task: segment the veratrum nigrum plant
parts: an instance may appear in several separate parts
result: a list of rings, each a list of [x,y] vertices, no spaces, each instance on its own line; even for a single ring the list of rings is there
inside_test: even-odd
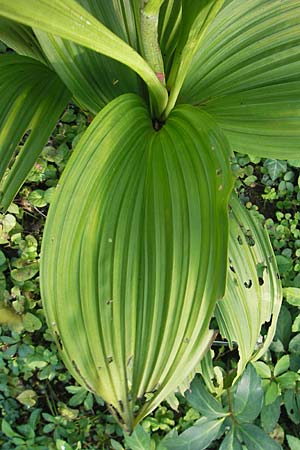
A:
[[[65,365],[79,383],[105,400],[121,425],[129,431],[183,382],[195,369],[210,347],[216,332],[210,328],[211,318],[231,345],[234,340],[239,346],[240,359],[235,378],[241,374],[247,362],[260,356],[272,340],[280,307],[281,291],[272,249],[265,232],[234,196],[230,161],[233,151],[271,158],[298,158],[300,137],[300,0],[60,0],[0,0],[0,39],[15,52],[0,56],[0,151],[1,207],[7,209],[47,141],[56,122],[70,100],[92,115],[94,119],[79,142],[61,178],[46,221],[42,249],[40,282],[45,313]],[[270,325],[266,339],[257,347],[261,326],[266,322]]]

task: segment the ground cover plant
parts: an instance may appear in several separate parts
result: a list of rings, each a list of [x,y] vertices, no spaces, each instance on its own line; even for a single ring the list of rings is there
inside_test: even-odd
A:
[[[61,357],[70,373],[82,387],[68,390],[88,405],[103,398],[115,419],[126,432],[136,431],[125,439],[128,446],[156,446],[137,424],[165,399],[176,405],[175,389],[184,392],[196,372],[200,372],[208,388],[219,400],[207,394],[206,398],[218,402],[217,415],[201,418],[195,426],[178,436],[173,432],[158,443],[158,448],[207,447],[227,430],[223,446],[256,448],[259,442],[248,438],[262,407],[262,388],[258,387],[258,402],[255,411],[246,420],[238,404],[248,399],[236,393],[247,379],[258,379],[250,365],[243,375],[247,362],[260,359],[274,338],[277,319],[290,314],[280,312],[281,289],[277,267],[285,267],[294,254],[287,249],[275,257],[266,232],[257,218],[247,211],[232,191],[234,182],[234,151],[257,156],[298,158],[299,120],[299,7],[295,1],[255,2],[226,1],[180,2],[151,0],[147,2],[116,2],[108,8],[104,2],[48,2],[0,0],[0,38],[18,53],[1,56],[0,88],[3,99],[0,112],[1,127],[2,223],[4,244],[9,243],[16,221],[12,213],[19,214],[11,202],[27,177],[37,177],[45,171],[37,159],[58,118],[71,98],[84,112],[83,132],[57,184],[57,177],[65,163],[68,147],[56,149],[49,144],[44,151],[50,163],[47,189],[35,189],[27,195],[30,208],[41,208],[51,202],[42,241],[40,282],[44,312]],[[30,282],[38,270],[35,240],[13,232],[13,243],[21,254],[13,260],[12,279],[28,285],[29,296],[35,285]],[[38,331],[43,324],[40,318],[4,295],[1,311],[3,323]],[[228,372],[213,368],[210,348],[220,332],[232,351],[238,344],[239,360]],[[282,377],[290,365],[290,358],[279,359],[273,369],[265,372],[267,390],[273,393],[265,406],[273,405],[283,384]],[[284,172],[284,165],[269,159],[264,166],[274,182],[278,170]],[[297,402],[297,373],[290,382],[290,402]],[[279,190],[291,192],[293,173],[288,173]],[[290,302],[297,302],[297,291],[286,285],[285,295]],[[40,416],[36,412],[29,420],[29,440]],[[270,448],[279,448],[262,430],[259,435]],[[3,432],[21,440],[4,419]],[[237,404],[224,403],[223,395],[231,393]],[[19,398],[34,402],[34,390]],[[245,185],[256,183],[255,175],[249,173]],[[297,338],[288,348],[297,355]],[[278,355],[286,344],[278,337]],[[5,271],[7,262],[4,253],[1,260]],[[264,194],[275,199],[272,189]],[[202,429],[208,430],[204,442]],[[264,368],[257,361],[256,370]]]

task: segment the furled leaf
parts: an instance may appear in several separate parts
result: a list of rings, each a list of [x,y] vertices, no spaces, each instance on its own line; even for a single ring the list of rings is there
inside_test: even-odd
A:
[[[212,420],[214,419],[201,418],[195,425],[189,428],[176,438],[166,441],[165,445],[168,450],[203,450],[207,448],[209,444],[217,438],[219,434],[221,428],[223,424],[223,419]]]
[[[250,363],[242,376],[237,383],[235,391],[233,395],[232,404],[233,411],[235,416],[239,422],[250,422],[256,419],[260,412],[263,404],[263,390],[261,384],[261,379],[257,374],[253,366]]]
[[[191,405],[194,409],[198,410],[201,414],[207,418],[213,419],[223,417],[227,414],[223,408],[221,403],[212,395],[208,392],[202,380],[198,377],[196,377],[191,385],[190,390],[186,392],[185,396],[187,400]]]
[[[298,158],[299,154],[300,122],[300,82],[299,78],[300,62],[300,30],[299,26],[300,16],[300,5],[298,0],[253,0],[249,1],[233,0],[228,3],[217,16],[207,32],[195,57],[183,87],[181,101],[201,105],[211,113],[225,132],[234,150],[260,156],[279,159]]]
[[[154,107],[158,115],[165,108],[167,100],[167,92],[158,79],[153,71],[144,59],[131,47],[98,20],[75,0],[65,0],[62,2],[59,0],[28,0],[25,5],[23,0],[16,0],[12,2],[9,0],[0,0],[0,15],[9,19],[17,21],[75,43],[114,59],[131,68],[143,79],[148,86],[151,94]],[[82,69],[83,60],[81,59],[80,63],[81,69],[79,78],[84,79],[84,73]],[[111,77],[111,82],[118,77],[118,74],[108,72]],[[65,55],[62,55],[62,59],[70,58],[70,54],[69,50]],[[89,63],[97,64],[89,54],[88,59]],[[74,78],[69,76],[70,82],[75,82]],[[76,70],[76,64],[72,65],[72,69]],[[76,48],[74,53],[78,53],[80,50]],[[95,74],[95,66],[91,72]]]
[[[232,184],[226,140],[208,116],[196,108],[185,105],[175,109],[164,126],[158,131],[154,130],[145,104],[136,96],[128,94],[113,101],[99,113],[78,144],[64,172],[48,215],[42,251],[41,272],[42,295],[49,325],[52,329],[67,367],[79,382],[105,399],[121,416],[129,429],[171,393],[195,367],[211,343],[213,331],[208,328],[216,300],[223,295],[225,284],[228,232],[227,225],[228,212],[227,207]],[[133,418],[135,403],[144,404]],[[199,131],[199,123],[204,125]]]
[[[71,96],[56,74],[37,61],[26,57],[15,55],[0,55],[0,94],[1,98],[0,109],[0,174],[2,197],[0,201],[1,206],[6,209],[25,180],[53,129],[59,116],[66,105]],[[16,149],[22,139],[29,132],[29,136],[19,150],[18,157],[14,159]],[[5,171],[11,166],[7,174]]]
[[[263,430],[255,425],[249,424],[243,424],[239,429],[239,430],[248,450],[282,450],[282,447],[265,433]]]
[[[278,277],[277,269],[274,255],[267,232],[258,222],[253,215],[243,207],[237,197],[232,196],[231,201],[229,255],[229,265],[226,292],[224,298],[217,302],[216,317],[222,334],[230,342],[238,342],[240,357],[237,376],[242,373],[248,361],[257,359],[266,351],[274,336],[282,299],[280,281]],[[267,334],[262,345],[257,344],[261,334],[261,328],[265,322],[270,322]]]

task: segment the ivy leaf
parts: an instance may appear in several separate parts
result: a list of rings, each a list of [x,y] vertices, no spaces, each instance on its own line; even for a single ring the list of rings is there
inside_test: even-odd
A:
[[[215,418],[225,417],[226,413],[223,408],[219,401],[216,400],[214,396],[209,393],[208,392],[203,382],[200,378],[195,378],[191,385],[190,390],[186,392],[185,396],[187,400],[194,409],[198,410],[201,414],[207,418]]]
[[[40,329],[42,327],[42,323],[40,319],[31,313],[30,314],[29,312],[25,314],[23,322],[23,325],[26,331],[33,332]]]
[[[32,390],[28,389],[30,390],[25,390],[20,394],[16,397],[19,402],[28,407],[31,407],[35,405],[36,404],[37,396],[36,392]]]
[[[11,271],[11,275],[14,280],[21,282],[26,281],[32,278],[38,273],[39,269],[39,265],[37,262],[33,262],[35,263],[28,264],[25,266],[20,268],[14,269]]]
[[[248,450],[282,450],[282,447],[272,439],[262,430],[258,427],[252,424],[244,424],[238,428],[240,432]]]
[[[233,410],[235,415],[240,422],[249,422],[254,420],[259,414],[261,410],[263,403],[263,390],[261,384],[261,380],[256,371],[252,365],[248,365],[243,375],[240,379],[237,384],[235,393],[233,395]]]
[[[284,161],[279,160],[275,159],[267,159],[264,164],[268,171],[270,178],[274,181],[278,178],[284,173],[286,172],[287,168],[287,163]]]

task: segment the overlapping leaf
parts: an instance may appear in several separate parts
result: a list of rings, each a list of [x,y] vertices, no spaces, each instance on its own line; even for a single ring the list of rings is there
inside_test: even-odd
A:
[[[182,93],[182,101],[201,105],[214,116],[226,134],[235,151],[255,154],[261,156],[279,158],[297,158],[299,153],[300,124],[300,27],[300,5],[298,0],[255,0],[247,1],[233,0],[221,11],[209,29],[193,62],[192,68],[186,79]]]
[[[49,323],[59,343],[64,361],[77,380],[100,395],[115,409],[129,429],[174,390],[198,362],[210,344],[213,333],[208,327],[216,300],[224,294],[227,251],[227,203],[232,184],[226,140],[209,116],[195,108],[185,105],[174,110],[167,123],[158,132],[154,131],[145,105],[137,96],[127,94],[113,101],[99,113],[79,144],[65,172],[48,217],[42,252],[41,282],[45,308]],[[141,403],[142,408],[133,415],[133,409]],[[203,126],[202,131],[197,131],[200,122]]]
[[[56,74],[34,59],[15,55],[1,55],[0,60],[0,95],[1,99],[0,108],[0,180],[2,179],[0,190],[2,192],[1,205],[4,209],[8,207],[10,203],[27,176],[48,138],[70,97],[69,93]],[[16,149],[26,132],[31,132],[19,152],[18,157],[14,159]]]
[[[55,51],[52,62],[55,67],[75,96],[82,100],[84,104],[95,112],[105,103],[105,93],[100,87],[100,82],[96,82],[97,77],[105,77],[105,87],[114,96],[120,93],[117,81],[125,83],[120,92],[125,92],[129,82],[132,91],[136,89],[136,77],[117,64],[121,63],[135,71],[147,84],[151,97],[154,111],[159,115],[167,104],[167,92],[145,60],[129,45],[78,3],[74,0],[66,0],[62,2],[58,0],[29,0],[25,5],[23,0],[0,0],[0,15],[19,22],[58,37],[39,37],[42,46],[48,57],[52,59],[51,52]],[[99,101],[93,104],[90,91],[85,95],[80,83],[81,81],[87,90],[87,84],[92,81],[92,85],[97,86]],[[109,25],[113,25],[108,7],[95,8],[96,2],[86,0],[85,4],[92,9],[102,13],[104,18],[109,16]],[[102,59],[97,59],[92,53],[81,50],[79,45],[114,59],[119,63],[113,63]],[[90,64],[91,68],[90,72],[84,68],[84,64]],[[76,76],[72,76],[70,69],[75,70]],[[79,67],[76,71],[76,63],[77,59]],[[133,76],[133,88],[130,84]],[[123,74],[124,80],[118,78]],[[69,40],[64,42],[59,38]],[[119,31],[122,33],[122,26]]]
[[[30,28],[7,19],[0,17],[0,40],[6,44],[9,47],[15,50],[18,54],[28,56],[39,60],[44,63],[44,58],[43,54],[36,37],[33,32]]]
[[[282,299],[281,286],[274,254],[266,231],[257,221],[240,203],[236,197],[232,196],[231,202],[229,252],[229,266],[225,297],[217,303],[216,314],[221,333],[230,343],[236,341],[239,347],[240,359],[238,367],[238,376],[242,372],[249,360],[259,358],[269,346],[274,335]],[[262,325],[270,321],[268,331],[264,343],[258,344]]]
[[[141,84],[136,74],[127,67],[117,61],[107,57],[75,43],[35,29],[38,38],[50,62],[80,104],[95,114],[111,100],[123,93],[130,92],[138,93],[141,88]],[[101,22],[122,39],[133,47],[138,48],[137,34],[135,26],[133,9],[128,1],[117,1],[112,4],[106,1],[82,0],[78,2],[83,6]]]

